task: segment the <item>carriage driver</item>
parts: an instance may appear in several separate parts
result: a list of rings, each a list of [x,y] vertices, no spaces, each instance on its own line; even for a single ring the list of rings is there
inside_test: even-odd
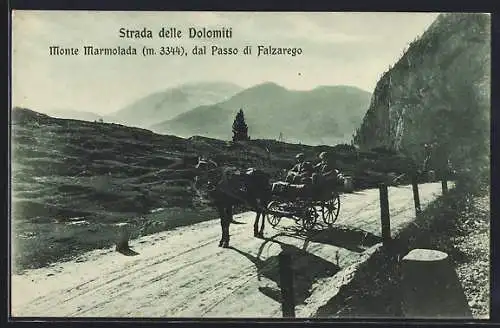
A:
[[[332,170],[330,167],[328,160],[328,155],[326,152],[322,152],[318,155],[319,161],[319,163],[314,166],[314,168],[315,172],[324,175],[328,175]]]
[[[314,170],[313,183],[322,182],[331,178],[338,179],[342,177],[339,170],[330,165],[328,156],[328,152],[321,152],[319,155],[320,162],[314,166]]]
[[[296,159],[297,163],[290,169],[285,180],[286,182],[293,183],[299,183],[304,182],[310,178],[313,172],[313,167],[311,163],[307,161],[305,161],[305,157],[303,153],[296,154]]]

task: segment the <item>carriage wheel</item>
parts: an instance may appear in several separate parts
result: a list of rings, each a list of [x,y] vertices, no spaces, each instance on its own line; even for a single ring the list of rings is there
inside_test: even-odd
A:
[[[307,231],[313,229],[316,223],[318,215],[316,208],[313,206],[311,206],[306,208],[304,212],[304,216],[302,217],[302,221],[303,229]]]
[[[267,218],[267,219],[269,223],[272,227],[276,227],[279,223],[281,219],[281,216],[277,214],[275,214],[279,209],[279,203],[276,201],[272,201],[268,206],[268,210],[272,213],[268,213]]]
[[[337,220],[340,208],[340,199],[339,194],[335,193],[332,198],[324,203],[322,207],[322,214],[323,220],[327,225],[331,225]]]

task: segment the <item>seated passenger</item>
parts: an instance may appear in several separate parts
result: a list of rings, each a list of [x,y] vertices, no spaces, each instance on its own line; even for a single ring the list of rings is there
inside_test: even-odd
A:
[[[290,183],[297,184],[306,182],[310,179],[313,172],[313,168],[311,162],[305,161],[305,157],[303,153],[296,154],[297,163],[291,168],[286,177],[285,181]]]
[[[335,168],[331,165],[328,157],[328,153],[322,151],[319,155],[320,162],[314,166],[315,173],[313,179],[314,183],[323,183],[331,180],[337,183],[342,177],[342,176],[339,170]]]
[[[295,183],[300,184],[312,184],[312,179],[314,172],[314,168],[311,162],[305,161],[303,167],[302,173],[297,176],[295,182]]]

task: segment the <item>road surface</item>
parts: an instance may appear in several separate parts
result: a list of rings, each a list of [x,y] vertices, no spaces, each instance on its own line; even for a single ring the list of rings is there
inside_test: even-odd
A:
[[[294,273],[296,312],[297,317],[309,317],[336,293],[336,287],[353,265],[367,259],[373,249],[380,245],[380,213],[378,188],[341,196],[341,206],[339,218],[333,228],[318,230],[307,237],[295,230],[293,221],[284,217],[275,230],[266,221],[265,240],[253,237],[253,211],[234,216],[239,223],[231,225],[231,249],[217,248],[221,233],[219,219],[212,220],[133,240],[130,244],[136,255],[126,256],[109,249],[89,252],[69,262],[57,263],[46,268],[32,270],[12,277],[12,317],[269,317],[281,317],[278,262],[278,254],[286,248],[292,255]],[[389,187],[389,198],[392,234],[396,233],[414,219],[415,213],[411,186]],[[421,201],[423,208],[442,193],[440,182],[419,185]]]

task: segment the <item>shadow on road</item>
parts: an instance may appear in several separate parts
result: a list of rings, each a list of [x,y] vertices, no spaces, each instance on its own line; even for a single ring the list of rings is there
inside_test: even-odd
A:
[[[360,253],[382,241],[382,238],[364,230],[346,226],[334,226],[326,229],[313,229],[304,233],[305,237],[305,241],[304,250],[306,250],[309,242],[314,242],[332,245],[349,250],[350,251]]]
[[[295,304],[300,304],[311,295],[310,291],[313,284],[320,279],[333,276],[341,269],[338,266],[319,257],[305,251],[295,246],[271,239],[266,239],[261,247],[257,256],[255,256],[233,247],[229,247],[247,258],[254,263],[257,269],[259,281],[263,277],[275,281],[279,288],[263,287],[259,287],[259,291],[278,302],[281,302],[279,262],[278,255],[272,256],[264,260],[260,259],[260,255],[264,245],[270,242],[279,244],[284,251],[291,255],[294,284]]]
[[[125,249],[117,249],[117,253],[118,252],[123,255],[128,256],[134,256],[139,255],[139,253],[129,248]]]
[[[381,237],[361,229],[347,226],[337,225],[325,228],[326,227],[318,225],[313,229],[306,231],[293,226],[280,229],[283,230],[269,239],[273,240],[280,236],[286,236],[304,240],[304,244],[302,250],[306,251],[310,242],[322,243],[346,249],[350,251],[360,253],[382,241]]]

